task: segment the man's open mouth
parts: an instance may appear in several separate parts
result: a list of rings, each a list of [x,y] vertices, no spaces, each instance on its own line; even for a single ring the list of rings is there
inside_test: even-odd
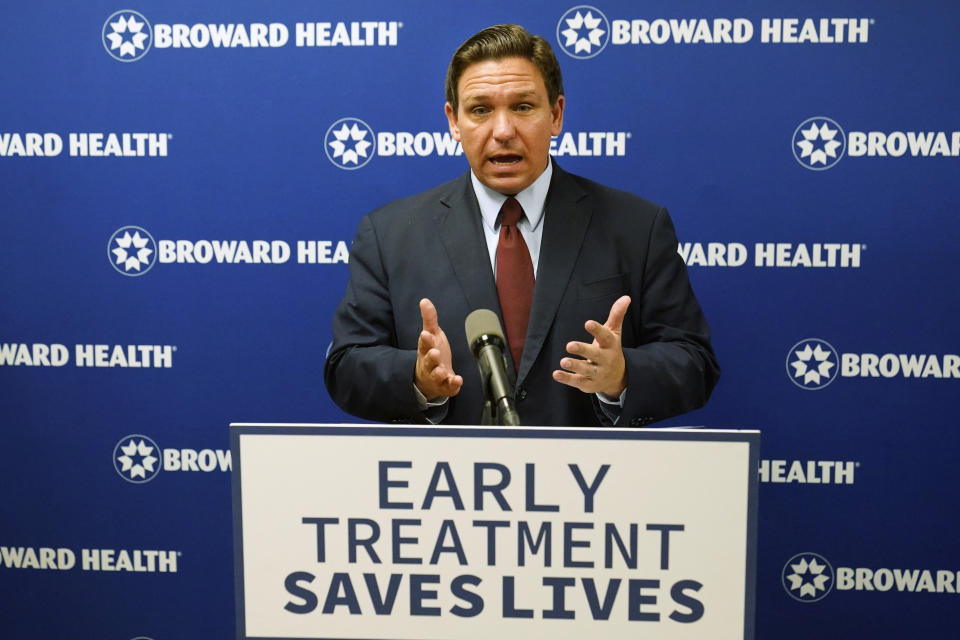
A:
[[[493,156],[488,160],[497,165],[505,165],[516,164],[522,160],[522,156],[513,154],[506,154],[504,155]]]

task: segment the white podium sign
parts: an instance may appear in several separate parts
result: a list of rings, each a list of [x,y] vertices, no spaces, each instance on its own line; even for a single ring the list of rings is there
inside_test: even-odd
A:
[[[753,431],[370,426],[366,425],[265,425],[231,424],[237,589],[237,638],[410,640],[574,638],[753,639],[756,509],[759,432]]]

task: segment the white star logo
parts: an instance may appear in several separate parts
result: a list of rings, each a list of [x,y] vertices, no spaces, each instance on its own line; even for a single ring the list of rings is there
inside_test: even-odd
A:
[[[822,599],[832,588],[832,569],[826,559],[817,554],[809,553],[796,555],[788,561],[783,570],[783,584],[788,593],[795,599],[806,602],[811,602]]]
[[[570,56],[583,59],[595,56],[606,46],[609,30],[606,18],[600,10],[590,6],[578,6],[567,11],[561,18],[557,26],[557,38],[563,50]]]
[[[335,139],[329,143],[333,151],[334,158],[339,158],[343,164],[359,164],[359,157],[367,158],[367,149],[373,144],[366,139],[367,131],[360,129],[355,122],[351,128],[344,123],[340,130],[332,132]],[[347,142],[352,143],[352,148],[348,149]]]
[[[150,26],[145,17],[137,12],[129,10],[121,10],[111,15],[104,24],[102,34],[104,46],[109,54],[117,60],[128,62],[136,60],[144,56],[149,49],[152,36]]]
[[[365,165],[374,155],[375,136],[371,128],[364,122],[356,118],[343,118],[332,124],[325,136],[326,146],[325,150],[330,161],[340,168],[345,169],[356,169]]]
[[[804,385],[812,383],[821,384],[821,378],[829,378],[830,370],[836,365],[829,361],[830,352],[823,349],[819,344],[813,350],[808,343],[803,350],[795,352],[798,359],[791,363],[796,372],[795,377],[802,377]]]
[[[147,471],[153,473],[155,464],[159,459],[152,455],[154,448],[146,444],[143,440],[137,441],[131,440],[126,447],[120,447],[124,455],[117,458],[121,465],[121,471],[126,472],[132,478],[145,478]],[[135,459],[139,461],[134,462]]]
[[[842,157],[845,145],[845,136],[839,125],[831,119],[821,117],[805,120],[797,129],[794,134],[794,154],[799,163],[808,169],[821,170],[829,168],[836,164]]]
[[[606,32],[598,27],[602,20],[598,17],[594,17],[590,11],[582,15],[578,10],[573,18],[566,19],[568,28],[561,33],[566,39],[564,46],[569,47],[573,46],[575,53],[590,53],[594,46],[600,47],[601,38]],[[585,36],[580,34],[581,28],[586,30]]]
[[[111,33],[107,34],[107,39],[110,40],[110,46],[111,50],[119,49],[119,56],[135,56],[138,50],[145,50],[144,41],[148,38],[148,34],[141,31],[144,25],[144,22],[137,22],[134,16],[130,15],[127,19],[121,16],[118,21],[109,23],[112,29]],[[132,37],[127,41],[123,36],[128,32]]]
[[[810,339],[799,342],[791,349],[787,357],[788,372],[793,382],[804,389],[819,389],[832,382],[836,374],[836,350],[827,342],[817,339]]]
[[[821,164],[826,166],[828,158],[837,158],[836,150],[843,145],[841,141],[835,139],[838,130],[829,128],[825,122],[818,128],[813,122],[808,130],[801,130],[804,139],[796,143],[801,150],[801,158],[809,158],[808,162],[812,165]],[[814,143],[818,138],[823,141],[823,148],[817,148]]]
[[[133,483],[143,483],[153,479],[160,470],[159,447],[148,437],[140,435],[131,435],[120,440],[114,451],[114,465],[121,477]]]
[[[139,232],[134,232],[132,237],[128,230],[122,237],[115,240],[117,247],[113,249],[113,253],[116,257],[116,263],[123,266],[126,271],[134,270],[140,271],[141,265],[145,265],[149,263],[149,257],[154,251],[147,247],[148,239],[140,236]]]
[[[108,245],[108,249],[112,266],[123,275],[138,276],[150,270],[156,260],[154,240],[146,230],[135,226],[128,226],[117,230],[113,235]]]

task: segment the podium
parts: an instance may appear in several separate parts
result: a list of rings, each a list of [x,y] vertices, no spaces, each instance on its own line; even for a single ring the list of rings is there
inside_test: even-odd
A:
[[[237,621],[237,637],[245,640],[282,638],[396,640],[575,638],[753,639],[754,627],[759,432],[750,430],[451,427],[352,425],[231,424]]]

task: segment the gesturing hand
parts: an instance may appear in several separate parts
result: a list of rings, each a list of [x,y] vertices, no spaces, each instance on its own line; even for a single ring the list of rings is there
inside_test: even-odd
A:
[[[443,396],[454,396],[459,392],[463,381],[461,376],[455,374],[453,370],[451,349],[444,332],[439,326],[436,308],[429,299],[424,298],[419,302],[423,328],[419,337],[417,358],[415,368],[415,384],[425,397],[430,400]]]
[[[595,338],[591,344],[575,341],[567,343],[567,352],[579,358],[566,357],[560,360],[561,370],[554,370],[553,377],[556,381],[576,388],[587,393],[603,393],[614,398],[619,397],[626,385],[626,370],[621,341],[623,321],[631,301],[630,296],[621,296],[612,306],[606,322],[602,325],[592,320],[585,322],[585,329]]]

